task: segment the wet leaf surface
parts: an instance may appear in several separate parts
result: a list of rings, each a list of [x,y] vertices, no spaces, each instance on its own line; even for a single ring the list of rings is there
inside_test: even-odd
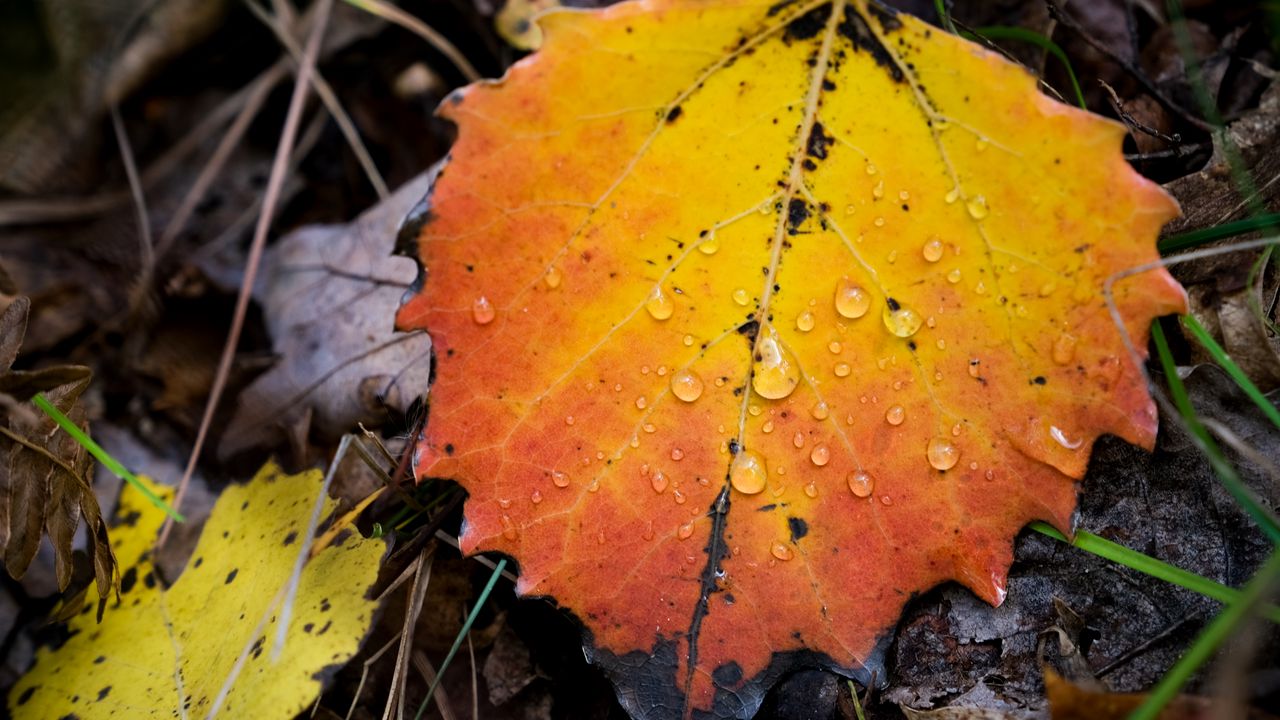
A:
[[[888,635],[908,598],[955,578],[992,604],[1003,600],[1013,534],[1032,518],[1067,527],[1094,440],[1105,432],[1150,447],[1157,427],[1154,408],[1102,300],[1102,282],[1114,272],[1156,259],[1154,237],[1176,210],[1171,200],[1122,161],[1123,128],[1039,96],[1032,77],[996,56],[907,17],[862,2],[704,3],[658,0],[618,5],[597,13],[552,13],[544,21],[545,45],[496,84],[476,85],[446,101],[442,114],[460,124],[450,163],[402,232],[401,249],[424,260],[425,284],[399,311],[400,326],[431,330],[437,367],[416,473],[459,480],[469,492],[462,547],[508,553],[520,563],[519,593],[551,596],[584,621],[593,658],[615,679],[623,705],[636,717],[749,717],[778,676],[799,664],[881,677]],[[1182,290],[1160,270],[1117,283],[1116,302],[1139,348],[1151,318],[1183,308]]]

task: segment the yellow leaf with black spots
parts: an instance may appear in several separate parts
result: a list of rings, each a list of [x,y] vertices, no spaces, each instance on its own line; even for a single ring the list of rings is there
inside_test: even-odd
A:
[[[214,711],[225,717],[290,718],[314,702],[325,678],[354,655],[372,624],[377,603],[365,595],[377,576],[386,543],[353,534],[316,554],[303,568],[283,649],[275,662],[272,653],[287,586],[322,488],[322,474],[316,470],[290,476],[268,463],[249,484],[229,487],[218,500],[187,566],[171,588],[161,586],[150,554],[165,514],[129,487],[124,488],[111,537],[114,551],[124,567],[119,598],[109,597],[101,624],[95,622],[93,589],[86,610],[68,623],[68,639],[58,647],[40,649],[33,667],[10,691],[9,708],[15,719],[76,717],[183,718],[207,717]],[[336,502],[324,497],[321,518],[331,512]],[[154,492],[169,501],[172,490],[154,485]]]

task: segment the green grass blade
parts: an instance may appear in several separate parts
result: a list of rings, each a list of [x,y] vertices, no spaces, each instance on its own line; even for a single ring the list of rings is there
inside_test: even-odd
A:
[[[148,488],[130,471],[100,446],[79,427],[41,394],[36,394],[31,401],[54,421],[66,433],[82,446],[111,472],[127,482],[143,495],[156,507],[177,522],[185,522],[185,518],[172,507]]]
[[[1061,48],[1049,38],[1041,34],[1026,28],[1011,26],[989,26],[976,29],[975,33],[989,40],[1011,40],[1029,43],[1035,45],[1055,57],[1062,65],[1067,75],[1078,103],[1082,109],[1087,109],[1082,90],[1069,58]]]
[[[1199,420],[1180,377],[1162,328],[1158,321],[1151,325],[1151,336],[1164,371],[1170,394],[1194,441],[1206,456],[1223,486],[1253,519],[1274,544],[1280,544],[1280,524],[1273,512],[1264,506],[1244,483],[1225,457],[1211,435]]]
[[[1280,230],[1280,213],[1269,213],[1236,221],[1176,234],[1164,238],[1157,243],[1160,254],[1165,255],[1197,247],[1214,241],[1252,232]]]
[[[1194,643],[1162,679],[1147,697],[1143,704],[1130,715],[1129,720],[1153,720],[1158,717],[1165,706],[1179,694],[1191,676],[1205,663],[1252,612],[1280,575],[1280,551],[1273,553],[1261,569],[1243,589],[1240,601],[1229,606],[1211,621]]]
[[[1266,397],[1194,316],[1188,315],[1182,317],[1182,323],[1209,353],[1213,358],[1232,378],[1241,389],[1267,417],[1277,429],[1280,429],[1280,410],[1273,404]]]
[[[935,7],[939,20],[945,29],[952,34],[959,34],[945,6],[944,0],[934,0]]]
[[[436,676],[415,716],[415,720],[420,720],[423,714],[434,696],[434,693],[452,660],[460,648],[471,628],[505,568],[507,560],[504,558],[499,560],[495,566],[492,574],[464,623],[443,662],[436,672]]]
[[[1074,540],[1070,541],[1056,529],[1042,521],[1030,524],[1031,529],[1080,549],[1150,576],[1190,590],[1228,605],[1233,605],[1241,601],[1243,592],[1149,556],[1084,530],[1076,531]],[[1269,604],[1263,612],[1264,616],[1273,623],[1280,624],[1280,608]]]

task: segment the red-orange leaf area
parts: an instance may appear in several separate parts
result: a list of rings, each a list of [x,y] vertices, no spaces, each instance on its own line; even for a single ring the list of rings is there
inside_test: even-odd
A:
[[[1103,282],[1119,271],[1156,260],[1154,238],[1177,206],[1123,161],[1121,126],[1045,98],[1025,71],[970,43],[862,0],[639,0],[592,12],[558,12],[544,18],[545,46],[496,82],[473,85],[447,100],[441,112],[460,128],[450,161],[401,239],[427,268],[421,289],[400,309],[399,326],[431,331],[437,362],[429,419],[417,449],[416,475],[455,479],[468,491],[463,550],[505,552],[520,564],[519,593],[550,596],[584,623],[593,657],[612,675],[624,705],[637,718],[750,716],[777,675],[800,663],[820,664],[854,675],[878,668],[890,632],[910,596],[955,579],[994,604],[1002,601],[1013,536],[1033,518],[1067,529],[1092,444],[1104,432],[1149,447],[1157,419],[1143,379],[1107,310]],[[1117,281],[1114,300],[1138,348],[1153,317],[1183,309],[1183,292],[1162,269]]]

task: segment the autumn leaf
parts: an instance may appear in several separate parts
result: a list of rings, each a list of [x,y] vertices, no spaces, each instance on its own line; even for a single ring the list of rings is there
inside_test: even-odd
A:
[[[6,451],[0,470],[0,546],[6,571],[14,578],[22,578],[37,554],[41,538],[47,536],[54,551],[54,573],[61,592],[73,589],[75,532],[82,522],[86,528],[87,549],[99,597],[105,597],[119,578],[106,527],[92,485],[93,460],[86,449],[48,417],[25,404],[42,392],[48,401],[82,429],[88,428],[86,413],[78,400],[92,378],[89,368],[76,365],[61,365],[32,370],[12,370],[26,332],[30,301],[22,295],[11,302],[0,317],[0,394],[10,417],[0,430],[0,447]],[[79,610],[79,592],[74,592],[66,607],[72,612]]]
[[[441,113],[460,127],[449,165],[402,232],[401,247],[427,266],[422,287],[398,312],[400,327],[430,329],[437,361],[430,416],[417,450],[417,476],[457,479],[468,492],[463,550],[505,552],[520,563],[519,594],[550,596],[584,622],[592,656],[618,683],[621,702],[637,718],[751,716],[774,679],[797,665],[821,665],[861,678],[884,677],[882,657],[904,602],[937,584],[956,579],[993,604],[1002,601],[1014,533],[1035,518],[1067,530],[1094,439],[1107,432],[1150,447],[1157,417],[1142,377],[1107,310],[1103,282],[1118,271],[1156,260],[1155,237],[1177,205],[1124,163],[1122,126],[1042,97],[1032,76],[996,55],[904,15],[863,1],[642,0],[594,12],[555,12],[543,18],[544,46],[496,83],[474,85],[446,100]],[[1184,295],[1167,273],[1157,269],[1115,283],[1114,303],[1139,349],[1153,317],[1183,309]]]
[[[322,482],[318,470],[290,476],[267,464],[249,484],[229,487],[219,498],[187,566],[171,588],[163,588],[150,556],[165,514],[131,486],[124,487],[112,538],[117,556],[126,563],[119,600],[109,602],[100,625],[87,610],[69,622],[69,639],[56,648],[41,648],[34,666],[9,692],[9,708],[15,718],[94,717],[206,717],[217,708],[225,717],[292,718],[314,701],[325,678],[354,654],[373,622],[376,601],[363,596],[376,579],[386,544],[352,535],[317,554],[303,568],[283,649],[278,660],[272,658],[284,592],[300,552]],[[169,502],[173,489],[152,485],[152,490]],[[325,497],[322,511],[330,512],[336,503]]]

